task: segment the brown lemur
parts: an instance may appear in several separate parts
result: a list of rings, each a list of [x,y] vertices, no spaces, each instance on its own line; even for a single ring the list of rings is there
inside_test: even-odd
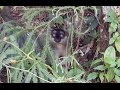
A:
[[[51,36],[50,34],[51,39],[50,43],[51,47],[55,53],[56,58],[58,58],[63,57],[67,55],[67,44],[68,36],[68,32],[62,28],[60,27],[54,27],[51,31]]]
[[[67,29],[66,31],[63,27],[62,29],[62,25],[54,23],[57,24],[55,26],[51,26],[50,32],[49,35],[50,33],[49,37],[50,35],[49,41],[50,39],[49,43],[52,50],[55,56],[55,60],[61,57],[67,56],[67,45],[68,35],[69,35],[67,31]],[[41,32],[37,33],[38,36],[39,34],[38,40],[37,38],[38,47],[37,52],[39,52],[43,50],[45,43],[44,44],[45,40],[44,40],[46,37],[46,31],[43,31],[42,35]],[[48,63],[50,62],[48,61],[47,61]]]

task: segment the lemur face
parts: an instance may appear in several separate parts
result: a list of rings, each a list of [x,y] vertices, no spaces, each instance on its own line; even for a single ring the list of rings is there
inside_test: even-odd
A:
[[[53,39],[54,37],[54,41],[58,43],[60,43],[62,39],[64,39],[66,35],[66,32],[62,29],[55,29],[51,31],[51,35]]]

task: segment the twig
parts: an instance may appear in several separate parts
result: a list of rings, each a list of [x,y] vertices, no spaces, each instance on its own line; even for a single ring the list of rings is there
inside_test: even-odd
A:
[[[80,27],[79,32],[81,32],[82,28],[83,20],[84,12],[83,10],[82,13],[80,26],[79,29]],[[79,48],[79,47],[80,35],[77,40],[77,45],[75,51]]]

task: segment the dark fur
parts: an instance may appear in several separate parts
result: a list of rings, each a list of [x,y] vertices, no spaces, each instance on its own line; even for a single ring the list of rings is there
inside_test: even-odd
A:
[[[56,43],[60,43],[63,38],[64,40],[65,36],[67,36],[67,32],[66,34],[65,30],[61,29],[55,29],[51,31],[51,36],[54,40]]]

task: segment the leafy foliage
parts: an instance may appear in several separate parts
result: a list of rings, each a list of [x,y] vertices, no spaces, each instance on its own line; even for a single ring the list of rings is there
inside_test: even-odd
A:
[[[103,58],[99,59],[98,59],[94,61],[93,62],[91,66],[95,68],[93,69],[98,70],[102,71],[103,72],[99,72],[99,77],[101,82],[118,82],[119,84],[119,73],[118,75],[119,71],[119,64],[118,66],[119,62],[119,58],[118,60],[119,56],[118,57],[119,49],[119,45],[120,41],[118,29],[119,24],[119,20],[118,20],[115,12],[111,9],[110,10],[107,14],[107,17],[105,21],[110,23],[109,30],[110,36],[109,41],[109,45],[105,51],[104,54]],[[98,63],[98,65],[94,66],[96,67],[92,66],[95,64]],[[100,64],[103,63],[102,65]]]
[[[91,42],[96,40],[97,44],[100,36],[100,30],[96,28],[101,25],[100,20],[101,11],[102,7],[94,6],[89,7],[83,6],[74,7],[76,6],[53,7],[48,7],[32,8],[23,6],[22,8],[24,12],[20,13],[20,19],[16,20],[3,21],[0,25],[0,71],[5,68],[7,75],[7,83],[72,83],[76,83],[105,82],[120,82],[120,60],[119,56],[120,52],[120,44],[119,25],[119,21],[115,12],[111,9],[108,11],[106,20],[104,21],[109,23],[109,45],[104,52],[100,53],[98,45],[92,47],[90,46],[96,42]],[[59,62],[55,57],[54,52],[50,45],[50,29],[58,22],[69,33],[67,49],[68,55],[63,57],[62,56],[63,60]],[[91,49],[95,50],[92,60],[86,54],[92,53]],[[43,40],[40,44],[43,48],[41,49],[37,48],[39,38]],[[86,62],[81,64],[80,61],[84,61],[83,56],[89,60]],[[1,6],[0,9],[3,10],[7,6]],[[69,63],[71,65],[68,67],[64,67]],[[17,11],[17,6],[12,9]],[[44,38],[40,38],[43,34]],[[86,50],[83,48],[87,46]],[[47,64],[51,62],[51,65]],[[4,20],[4,17],[1,18]],[[96,58],[95,55],[98,55]],[[15,23],[12,22],[15,21]],[[18,23],[23,23],[21,24]]]

